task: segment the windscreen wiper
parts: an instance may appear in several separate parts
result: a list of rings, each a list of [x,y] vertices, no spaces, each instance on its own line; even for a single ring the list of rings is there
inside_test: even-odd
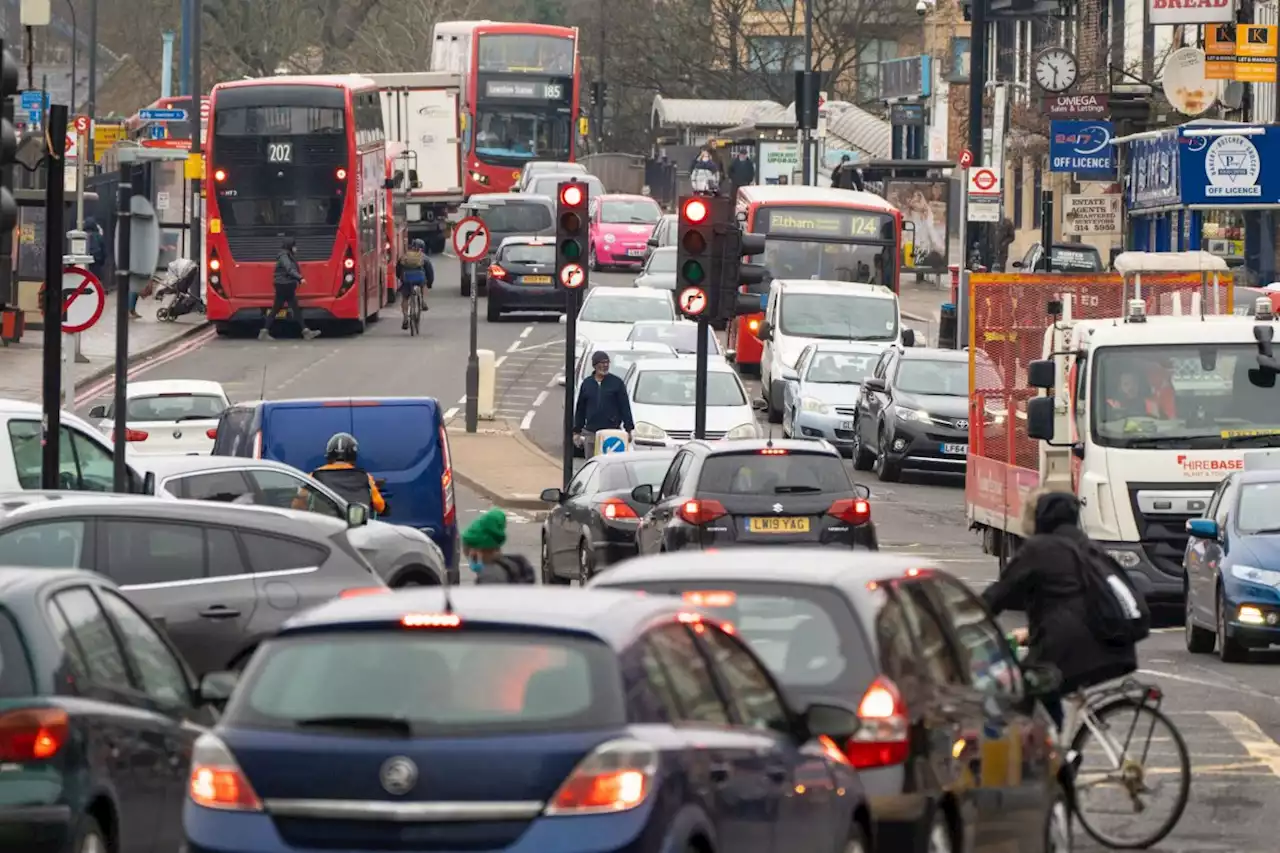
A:
[[[1253,435],[1240,435],[1220,438],[1223,447],[1273,447],[1280,446],[1280,431],[1273,434]]]
[[[193,420],[216,420],[218,416],[200,415],[186,415],[174,419],[174,422],[181,422]]]
[[[1265,528],[1260,530],[1252,531],[1249,535],[1273,535],[1280,534],[1280,527],[1275,527],[1271,528]]]
[[[299,719],[294,723],[301,727],[352,729],[357,730],[395,734],[407,737],[412,734],[412,728],[408,720],[402,717],[347,715],[335,715]]]
[[[775,494],[785,494],[816,493],[824,490],[820,487],[805,485],[782,485],[780,486],[775,486],[773,490]]]

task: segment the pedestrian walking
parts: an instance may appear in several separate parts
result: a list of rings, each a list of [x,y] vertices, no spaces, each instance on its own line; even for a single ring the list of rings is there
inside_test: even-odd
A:
[[[596,431],[612,429],[625,429],[628,435],[628,445],[635,427],[625,385],[621,379],[610,372],[610,357],[605,351],[595,351],[592,356],[593,373],[583,380],[578,393],[574,416],[574,443],[583,447],[585,457],[590,458],[594,453]]]
[[[743,150],[739,150],[729,168],[729,175],[731,186],[731,197],[736,198],[738,189],[752,184],[755,179],[755,166],[748,153]]]
[[[107,283],[106,270],[106,243],[102,229],[93,216],[87,216],[84,220],[83,231],[87,234],[86,249],[92,260],[89,265],[90,272],[102,282]]]
[[[309,340],[319,336],[320,332],[307,327],[303,318],[297,298],[297,291],[304,279],[296,258],[296,242],[292,237],[286,237],[277,258],[273,275],[274,297],[272,307],[265,317],[263,327],[259,333],[259,339],[264,341],[272,340],[271,327],[281,310],[287,308],[292,319],[300,325],[303,338]]]
[[[469,566],[475,574],[475,583],[480,584],[536,584],[535,572],[531,562],[521,555],[503,553],[503,548],[507,539],[507,515],[501,509],[492,508],[475,519],[462,534],[462,542],[467,551]]]

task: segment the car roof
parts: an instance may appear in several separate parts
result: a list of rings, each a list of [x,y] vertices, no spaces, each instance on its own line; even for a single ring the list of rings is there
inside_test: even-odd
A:
[[[656,247],[651,250],[651,254],[664,253],[672,253],[677,252],[679,247],[671,245],[673,246],[662,246]]]
[[[711,584],[766,582],[785,582],[816,586],[840,587],[846,589],[865,586],[869,582],[900,576],[909,571],[927,568],[928,563],[910,556],[871,551],[817,548],[787,548],[785,560],[779,560],[779,551],[776,547],[744,547],[712,551],[670,552],[628,560],[610,567],[608,571],[598,576],[600,585],[642,583],[659,581],[704,582]]]
[[[658,299],[670,302],[671,296],[667,291],[648,288],[634,287],[600,287],[594,288],[587,294],[587,299],[598,298],[623,298]],[[661,323],[670,321],[657,321]]]
[[[576,167],[585,173],[586,169],[584,164],[550,160],[534,160],[525,164],[525,168],[532,172],[535,171],[552,171],[552,168],[544,169],[540,167],[567,168],[571,173]]]
[[[129,400],[137,397],[173,394],[189,394],[223,396],[225,392],[221,384],[215,381],[203,380],[154,380],[128,383],[126,391]]]
[[[863,355],[874,354],[868,352],[868,348],[874,348],[875,342],[840,341],[830,340],[828,341],[814,342],[805,346],[814,348],[815,352],[824,353],[845,353]],[[885,348],[891,345],[890,341],[885,343]]]
[[[773,450],[782,450],[799,453],[816,453],[840,457],[834,446],[826,442],[806,439],[764,438],[762,439],[741,439],[709,441],[695,439],[692,443],[702,443],[715,455]]]
[[[599,465],[606,466],[622,464],[653,459],[659,460],[664,459],[670,460],[678,452],[678,448],[653,448],[643,450],[614,453],[600,454],[592,457]]]
[[[654,622],[666,618],[674,619],[688,610],[680,600],[663,596],[639,596],[632,592],[572,589],[542,586],[468,586],[449,587],[447,593],[451,608],[465,626],[468,621],[590,635],[619,649]],[[407,614],[447,614],[445,589],[418,587],[389,594],[340,599],[319,606],[287,621],[281,633],[374,623],[397,622]]]
[[[906,347],[899,349],[902,358],[912,360],[923,360],[953,362],[969,362],[968,351],[946,349],[931,347]]]
[[[358,405],[365,407],[386,404],[427,404],[439,407],[439,401],[433,397],[335,397],[297,398],[266,400],[254,400],[233,404],[236,407],[270,406],[274,408],[308,408],[328,405],[336,407]]]
[[[649,327],[658,326],[684,326],[696,328],[697,324],[685,319],[674,319],[670,320],[646,320],[636,321],[632,327],[639,326]]]
[[[475,194],[469,197],[469,201],[482,203],[495,201],[510,202],[535,201],[544,202],[549,205],[553,203],[551,197],[539,194],[507,192],[508,193],[493,193]]]
[[[647,201],[656,203],[651,197],[642,194],[624,193],[605,193],[595,197],[600,200],[608,199],[611,200],[624,200]]]
[[[511,245],[542,245],[555,246],[554,238],[546,236],[532,235],[516,235],[503,238],[499,245],[499,249]]]
[[[773,283],[786,293],[790,292],[797,293],[831,295],[856,295],[891,300],[897,298],[892,290],[883,285],[855,282],[832,281],[801,279],[775,279]]]
[[[639,360],[631,368],[640,372],[661,372],[665,371],[686,373],[695,371],[694,361],[687,358],[659,358]],[[734,374],[734,368],[722,359],[708,359],[708,371],[713,372]]]
[[[94,572],[77,569],[55,569],[0,565],[0,601],[10,595],[20,595],[38,590],[49,584],[71,580],[90,581],[114,586],[110,580]]]
[[[1243,484],[1264,483],[1280,483],[1280,469],[1263,469],[1259,470],[1237,472],[1233,475],[1236,481]]]
[[[590,341],[588,349],[592,351],[603,350],[607,353],[611,350],[618,351],[649,352],[675,353],[674,348],[667,344],[649,341]]]
[[[67,491],[24,491],[0,494],[0,523],[27,521],[61,517],[68,514],[144,516],[148,518],[247,527],[294,536],[302,534],[299,525],[312,527],[311,533],[321,532],[327,536],[347,528],[344,522],[306,511],[208,501],[164,500],[149,496]]]
[[[156,455],[140,457],[135,463],[144,471],[154,473],[159,479],[179,474],[192,474],[209,471],[246,468],[255,468],[279,470],[297,474],[302,472],[290,465],[272,460],[230,456],[198,455]]]

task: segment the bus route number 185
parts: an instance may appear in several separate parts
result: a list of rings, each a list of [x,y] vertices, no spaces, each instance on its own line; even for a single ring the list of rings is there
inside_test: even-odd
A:
[[[270,143],[268,146],[268,162],[273,163],[292,163],[292,143]]]

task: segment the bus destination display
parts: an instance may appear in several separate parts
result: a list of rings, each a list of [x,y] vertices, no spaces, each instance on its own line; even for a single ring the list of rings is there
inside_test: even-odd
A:
[[[770,235],[804,237],[820,239],[890,241],[894,239],[893,218],[891,214],[864,212],[831,208],[765,208],[762,222],[754,227],[755,232]]]

